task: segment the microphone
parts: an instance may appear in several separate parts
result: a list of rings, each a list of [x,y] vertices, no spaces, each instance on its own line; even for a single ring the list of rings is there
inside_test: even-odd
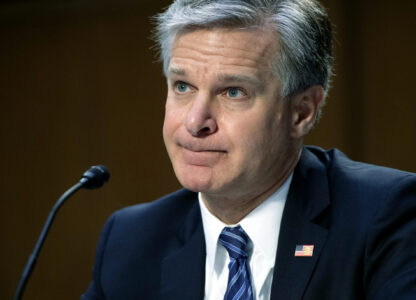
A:
[[[29,257],[28,261],[24,269],[20,279],[13,299],[17,300],[21,299],[28,280],[34,268],[37,259],[52,223],[59,209],[66,200],[77,191],[82,188],[93,189],[101,187],[106,182],[109,180],[110,174],[107,168],[102,165],[98,165],[92,167],[85,172],[79,182],[74,185],[61,196],[55,204],[50,212],[39,237],[32,253]]]
[[[108,181],[110,176],[108,169],[104,166],[102,165],[98,165],[92,167],[85,172],[82,177],[80,181],[80,183],[82,183],[85,188],[89,189],[93,189],[101,187],[104,183]]]

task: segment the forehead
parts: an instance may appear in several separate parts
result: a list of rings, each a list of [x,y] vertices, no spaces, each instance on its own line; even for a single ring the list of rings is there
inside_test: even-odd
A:
[[[262,72],[271,71],[270,68],[271,61],[278,46],[276,36],[270,29],[264,28],[242,29],[228,29],[220,28],[218,29],[199,29],[179,34],[176,38],[172,46],[170,66],[169,67],[170,71],[174,70],[176,73],[184,71],[183,66],[190,68],[195,67],[204,67],[206,72],[210,70],[233,71]]]

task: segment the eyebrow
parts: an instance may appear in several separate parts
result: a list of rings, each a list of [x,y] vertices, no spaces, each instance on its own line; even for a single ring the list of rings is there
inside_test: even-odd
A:
[[[218,77],[219,81],[223,82],[224,83],[238,83],[243,82],[241,83],[247,82],[255,86],[261,91],[265,89],[264,79],[263,81],[260,77],[255,76],[257,77],[241,74],[219,74]],[[186,76],[187,74],[186,69],[171,68],[167,71],[171,74],[174,74],[180,76]]]
[[[218,77],[219,80],[223,82],[248,82],[253,85],[258,86],[263,86],[263,82],[260,78],[241,74],[237,75],[219,74]]]
[[[186,71],[184,69],[170,68],[168,71],[168,73],[171,73],[177,75],[184,76],[186,75]]]

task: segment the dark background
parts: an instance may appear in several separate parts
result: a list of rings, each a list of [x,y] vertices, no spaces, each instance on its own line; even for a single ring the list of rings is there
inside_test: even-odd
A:
[[[63,207],[48,238],[26,291],[25,299],[77,299],[89,284],[96,244],[103,224],[112,211],[125,206],[154,199],[179,187],[171,169],[161,136],[166,88],[159,64],[152,49],[150,17],[165,8],[171,1],[141,0],[86,1],[56,0],[52,1],[0,1],[0,132],[1,136],[0,221],[0,299],[11,299],[23,268],[49,211],[60,194],[77,181],[84,170],[95,163],[109,166],[112,178],[106,186],[96,191],[82,190]],[[392,1],[326,0],[324,4],[328,9],[336,30],[336,75],[322,120],[306,141],[327,148],[337,147],[354,159],[416,172],[416,102],[414,97],[416,60],[415,17],[416,2],[403,0]]]

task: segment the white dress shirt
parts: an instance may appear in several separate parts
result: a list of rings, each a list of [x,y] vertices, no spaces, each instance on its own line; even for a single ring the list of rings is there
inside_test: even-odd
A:
[[[251,212],[242,220],[238,224],[232,225],[225,224],[212,214],[208,210],[203,201],[200,193],[198,194],[201,211],[206,244],[206,250],[207,254],[206,259],[205,286],[205,300],[216,300],[223,299],[226,291],[228,280],[228,270],[229,256],[227,251],[218,241],[219,236],[225,226],[230,227],[240,225],[248,235],[251,241],[249,245],[249,263],[253,288],[254,300],[266,300],[270,299],[271,288],[278,240],[282,215],[292,177],[292,174],[279,189]]]

